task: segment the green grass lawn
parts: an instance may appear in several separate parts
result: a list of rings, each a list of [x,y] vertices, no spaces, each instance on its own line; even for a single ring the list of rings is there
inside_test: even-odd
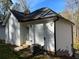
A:
[[[3,46],[0,46],[0,59],[18,59],[16,55],[14,55],[12,51],[7,47],[5,45],[1,45]]]
[[[0,42],[0,59],[18,59],[17,55],[13,53],[13,51],[7,46],[9,45],[3,44]]]

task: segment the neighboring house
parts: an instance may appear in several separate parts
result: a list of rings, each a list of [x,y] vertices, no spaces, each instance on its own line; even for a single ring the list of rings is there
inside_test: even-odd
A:
[[[0,39],[3,40],[5,39],[5,35],[6,29],[5,31],[6,26],[5,25],[10,16],[12,16],[12,15],[9,9],[5,12],[6,14],[6,15],[4,19],[3,18],[2,20],[3,16],[1,13],[0,16],[1,16],[0,21]],[[25,12],[24,9],[25,11],[24,7],[28,7],[20,4],[22,3],[23,5],[24,0],[23,2],[21,1],[18,3],[12,4],[14,3],[10,0],[11,1],[8,1],[10,8],[10,9],[15,10],[21,12]],[[4,9],[2,12],[3,14]],[[27,8],[26,10],[28,10]],[[3,2],[4,2],[4,1],[3,0]],[[1,6],[2,6],[2,5],[1,4]]]
[[[73,54],[73,23],[70,21],[64,18],[55,12],[48,8],[43,8],[39,9],[29,14],[30,15],[25,15],[24,13],[13,10],[9,11],[11,12],[11,14],[9,18],[6,22],[5,24],[6,24],[5,28],[6,32],[6,35],[5,42],[10,44],[20,46],[24,44],[29,45],[36,44],[40,44],[38,45],[44,46],[45,50],[53,52],[55,52],[55,54],[59,54],[63,55],[66,54],[72,56]]]
[[[0,40],[4,40],[5,38],[5,27],[0,24]]]
[[[2,25],[2,22],[6,22],[4,21],[9,18],[7,17],[9,16],[7,8],[8,8],[14,3],[10,0],[0,0],[0,40],[4,40],[5,38],[5,26]],[[6,2],[8,3],[5,3]]]

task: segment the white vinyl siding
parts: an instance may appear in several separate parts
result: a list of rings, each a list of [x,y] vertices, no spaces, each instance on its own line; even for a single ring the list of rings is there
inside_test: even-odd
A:
[[[6,37],[6,43],[11,43],[9,44],[20,46],[20,25],[18,21],[14,16],[12,13],[9,19],[7,24],[6,25],[6,34],[7,32]]]
[[[71,25],[71,24],[66,21],[62,19],[61,19],[57,21],[56,22],[56,51],[61,50],[61,53],[63,51],[67,51],[71,56],[72,54],[72,34],[71,30],[72,32]]]

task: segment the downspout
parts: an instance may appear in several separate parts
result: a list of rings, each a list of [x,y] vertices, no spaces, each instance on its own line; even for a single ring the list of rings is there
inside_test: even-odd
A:
[[[47,43],[46,36],[46,23],[43,24],[44,36],[44,49],[47,50],[47,48],[46,41]]]
[[[54,37],[55,47],[54,45],[55,50],[55,54],[53,55],[57,55],[56,50],[56,21],[60,20],[59,19],[58,15],[57,18],[54,22]]]
[[[71,29],[72,41],[72,45],[71,43],[72,49],[72,56],[75,57],[74,53],[75,54],[73,43],[74,45],[73,36],[73,25],[71,25]]]
[[[56,21],[54,21],[54,36],[55,48],[55,55],[57,55],[56,52]]]
[[[33,32],[34,40],[34,45],[35,43],[35,25],[33,25],[32,28],[33,28]]]

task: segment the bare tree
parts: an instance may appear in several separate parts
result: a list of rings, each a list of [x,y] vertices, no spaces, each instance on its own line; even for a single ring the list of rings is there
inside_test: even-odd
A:
[[[72,20],[76,21],[75,22],[75,26],[76,30],[75,29],[76,33],[76,38],[79,38],[79,0],[66,0],[67,4],[66,2],[66,9],[70,11],[69,12],[73,13],[71,15]]]
[[[27,0],[19,0],[21,5],[23,9],[25,14],[29,14],[30,12],[27,2]]]
[[[1,21],[4,20],[4,19],[8,12],[7,12],[11,5],[12,5],[12,1],[10,0],[0,0],[0,19]]]

